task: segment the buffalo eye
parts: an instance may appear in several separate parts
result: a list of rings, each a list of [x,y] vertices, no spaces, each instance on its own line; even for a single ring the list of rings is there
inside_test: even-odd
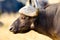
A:
[[[30,18],[28,16],[24,16],[22,17],[21,18],[21,19],[25,19],[29,20]]]
[[[21,17],[21,19],[26,19],[26,17]]]

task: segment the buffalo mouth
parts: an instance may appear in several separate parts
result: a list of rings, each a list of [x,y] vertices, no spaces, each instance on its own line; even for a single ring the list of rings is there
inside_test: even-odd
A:
[[[14,34],[21,33],[26,33],[30,31],[31,30],[28,26],[28,29],[27,27],[21,28],[16,28],[12,27],[8,30],[10,31],[14,33]]]

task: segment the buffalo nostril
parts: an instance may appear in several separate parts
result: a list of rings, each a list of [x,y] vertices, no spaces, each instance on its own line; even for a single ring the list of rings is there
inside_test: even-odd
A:
[[[12,31],[13,27],[9,28],[9,31],[13,32]]]
[[[14,27],[10,27],[9,30],[10,31],[14,33],[15,35],[17,32],[17,31]]]
[[[10,32],[13,28],[13,26],[10,26],[9,29]]]
[[[13,28],[8,29],[11,31],[12,29]]]

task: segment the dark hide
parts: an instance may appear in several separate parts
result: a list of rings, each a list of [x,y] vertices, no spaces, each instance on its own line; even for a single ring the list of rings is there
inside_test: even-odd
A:
[[[36,22],[35,20],[36,23],[37,21],[37,27],[35,27],[35,31],[42,34],[46,35],[50,37],[54,40],[60,40],[60,4],[54,4],[49,6],[44,10],[46,11],[42,10],[41,10],[40,14]],[[38,20],[39,20],[40,21],[38,21]]]
[[[40,12],[39,15],[35,17],[30,17],[25,15],[20,16],[19,19],[17,20],[12,24],[13,28],[12,29],[14,30],[14,29],[17,29],[16,32],[20,33],[19,32],[28,32],[26,30],[31,30],[31,28],[30,28],[31,26],[30,26],[32,24],[32,21],[34,23],[34,27],[33,30],[35,30],[37,32],[46,35],[52,38],[53,40],[60,40],[60,4],[54,4],[49,6],[46,9],[40,10]],[[22,22],[21,20],[23,20]],[[12,32],[14,32],[13,30]],[[20,29],[22,29],[20,30]],[[10,29],[11,29],[11,28]],[[24,30],[23,29],[24,29]]]

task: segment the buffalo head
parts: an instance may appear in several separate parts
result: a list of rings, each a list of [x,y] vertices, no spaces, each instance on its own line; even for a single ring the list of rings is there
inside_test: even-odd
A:
[[[34,24],[36,19],[37,19],[38,13],[39,10],[31,6],[26,6],[24,7],[19,10],[20,16],[15,22],[11,25],[10,30],[11,31],[14,33],[23,33],[27,32],[32,29],[34,29],[35,24],[34,26]]]

